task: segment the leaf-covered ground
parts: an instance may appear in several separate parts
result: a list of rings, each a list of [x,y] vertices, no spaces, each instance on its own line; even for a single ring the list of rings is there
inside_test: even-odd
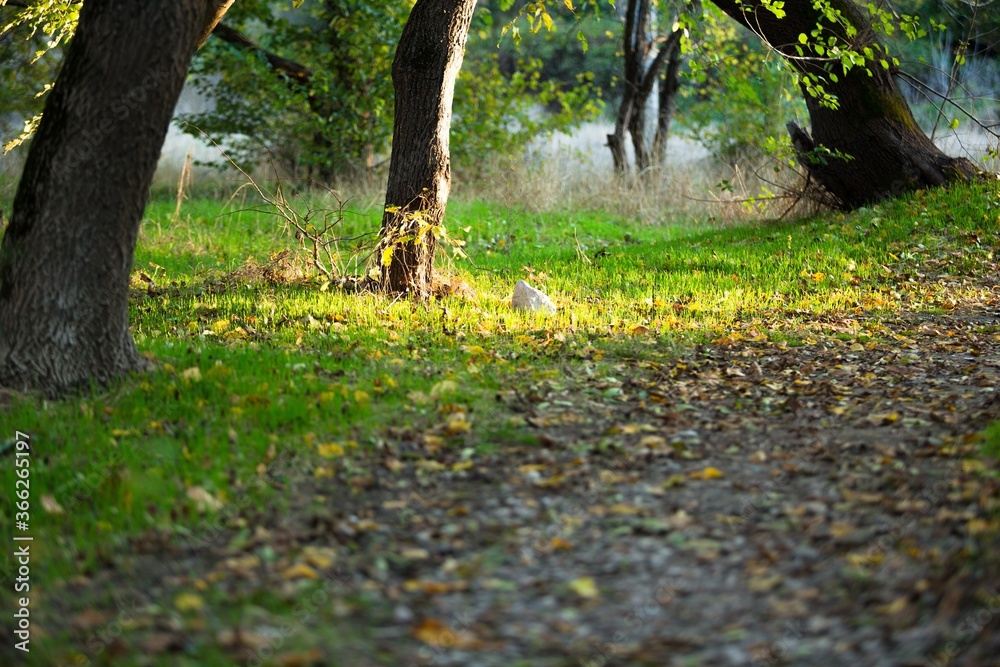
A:
[[[976,457],[978,432],[996,415],[1000,346],[995,333],[978,333],[987,314],[955,312],[933,317],[905,315],[883,323],[885,342],[864,345],[829,339],[794,347],[747,339],[700,346],[669,360],[619,359],[597,375],[586,358],[568,361],[554,378],[526,377],[496,399],[534,428],[542,444],[510,445],[473,461],[440,443],[462,418],[444,422],[438,435],[388,431],[377,454],[330,459],[330,477],[297,474],[280,460],[262,478],[284,490],[287,506],[240,508],[247,530],[209,530],[187,539],[144,537],[106,571],[79,586],[113,601],[112,608],[67,609],[66,619],[81,639],[119,617],[127,631],[109,643],[106,652],[173,653],[179,665],[188,646],[215,643],[236,664],[257,664],[273,655],[276,664],[384,665],[996,665],[1000,649],[1000,564],[997,559],[997,481]],[[256,598],[285,597],[292,613],[274,616],[254,607]],[[202,598],[228,600],[229,611],[201,616]]]
[[[372,427],[364,447],[347,438],[302,447],[271,443],[248,481],[236,474],[225,500],[193,483],[184,490],[190,504],[85,564],[79,575],[52,583],[39,597],[36,664],[593,666],[620,665],[988,666],[1000,664],[1000,503],[995,458],[983,456],[983,446],[996,446],[988,426],[1000,416],[997,387],[1000,370],[1000,303],[993,240],[945,227],[932,238],[893,243],[886,263],[876,266],[886,282],[857,297],[854,307],[807,310],[781,305],[732,317],[717,335],[692,344],[663,342],[652,321],[592,345],[559,329],[521,341],[544,352],[535,362],[507,364],[488,407],[467,393],[468,374],[439,380],[407,397],[425,408]],[[465,345],[462,363],[483,373],[504,349]],[[802,301],[826,274],[802,269]],[[489,421],[492,442],[462,446]],[[267,404],[260,396],[238,402],[248,412]],[[246,435],[229,427],[234,452]],[[678,300],[665,311],[684,311],[691,301]],[[186,514],[193,507],[206,513],[201,521]],[[10,640],[0,651],[7,665]],[[877,234],[877,218],[864,234]]]

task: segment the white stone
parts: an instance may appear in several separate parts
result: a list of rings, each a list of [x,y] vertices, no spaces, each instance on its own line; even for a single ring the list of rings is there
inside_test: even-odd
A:
[[[514,309],[528,310],[536,312],[543,312],[551,314],[556,313],[557,308],[548,296],[544,293],[530,286],[525,281],[521,280],[516,283],[511,300],[511,304]]]

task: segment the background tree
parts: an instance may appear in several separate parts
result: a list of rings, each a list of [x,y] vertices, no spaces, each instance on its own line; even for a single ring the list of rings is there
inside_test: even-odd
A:
[[[39,389],[50,394],[111,380],[147,365],[137,351],[128,327],[128,284],[137,232],[160,150],[191,59],[199,42],[232,0],[152,0],[142,3],[119,0],[87,0],[80,13],[80,20],[30,148],[0,250],[0,385],[20,389]]]
[[[626,131],[630,134],[634,153],[636,173],[642,174],[651,166],[653,153],[664,159],[667,135],[674,101],[679,84],[679,71],[683,28],[675,26],[678,13],[656,16],[654,9],[663,10],[650,0],[628,0],[624,10],[623,54],[624,74],[622,81],[622,93],[613,133],[606,136],[616,173],[623,174],[628,170],[625,142]],[[657,122],[656,150],[652,152],[646,137],[647,109],[650,97],[667,63],[666,79],[660,86],[660,109]]]
[[[791,122],[788,129],[801,164],[844,208],[855,208],[905,191],[975,178],[975,169],[967,159],[945,156],[918,126],[893,77],[895,66],[874,29],[871,17],[851,0],[826,0],[816,3],[776,3],[769,1],[714,0],[716,5],[778,51],[799,74],[811,122],[812,135]]]
[[[392,58],[407,15],[405,5],[394,1],[310,0],[294,11],[281,4],[255,0],[240,4],[214,32],[217,37],[197,56],[193,67],[195,86],[215,104],[203,112],[182,117],[183,129],[197,136],[202,130],[217,138],[229,137],[230,153],[243,165],[274,157],[287,174],[327,183],[340,176],[367,175],[383,163],[390,144],[393,122],[391,75]],[[458,85],[454,111],[453,147],[456,161],[477,172],[490,162],[483,154],[515,155],[536,138],[555,130],[570,130],[597,113],[591,84],[574,80],[573,86],[540,76],[541,63],[533,58],[514,59],[512,68],[502,68],[491,30],[493,15],[486,6],[477,12],[476,43]],[[536,113],[539,106],[548,108],[549,113]]]

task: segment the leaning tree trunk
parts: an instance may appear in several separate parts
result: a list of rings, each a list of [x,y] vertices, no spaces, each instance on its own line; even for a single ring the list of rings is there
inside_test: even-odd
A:
[[[813,95],[804,94],[812,125],[812,135],[790,122],[789,131],[801,164],[846,209],[856,208],[909,190],[974,179],[976,172],[969,160],[948,157],[920,130],[891,73],[878,62],[878,38],[865,11],[852,0],[828,0],[829,6],[840,13],[846,22],[857,29],[857,34],[848,40],[843,27],[824,18],[814,2],[783,3],[787,16],[779,19],[758,0],[714,0],[720,9],[756,33],[785,56],[790,64],[802,73],[819,76],[827,93],[837,96],[838,107],[832,110]],[[876,59],[867,69],[858,66],[843,74],[839,60],[829,65],[830,71],[839,78],[835,81],[826,72],[821,59],[801,59],[796,48],[801,34],[810,35],[819,25],[853,51],[862,52],[866,47],[875,49]]]
[[[395,93],[395,118],[384,214],[375,260],[381,290],[397,293],[406,292],[424,299],[430,292],[437,239],[436,232],[443,219],[451,182],[449,138],[455,84],[461,65],[476,0],[418,0],[412,10],[401,35],[392,66],[392,77]]]
[[[207,0],[85,0],[79,23],[30,149],[14,201],[11,219],[0,247],[0,385],[22,390],[38,389],[50,395],[108,381],[146,366],[129,333],[127,308],[129,279],[138,227],[163,141],[194,50],[231,1]]]

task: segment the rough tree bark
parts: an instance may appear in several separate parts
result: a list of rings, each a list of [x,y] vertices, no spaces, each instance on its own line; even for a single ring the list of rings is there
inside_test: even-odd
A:
[[[30,149],[15,198],[11,219],[0,247],[0,385],[20,390],[40,390],[50,395],[107,382],[148,365],[136,349],[128,325],[128,285],[138,228],[155,167],[192,55],[229,3],[215,0],[150,0],[140,3],[123,0],[85,0],[77,28]]]
[[[392,76],[395,92],[395,119],[384,214],[378,248],[374,256],[381,290],[397,293],[407,292],[418,298],[425,298],[430,293],[437,238],[431,229],[441,224],[450,190],[451,178],[449,139],[454,88],[462,62],[469,29],[476,0],[418,0],[412,10],[399,41],[392,67]]]
[[[948,157],[920,130],[890,71],[875,63],[870,66],[871,76],[860,66],[844,74],[838,61],[830,69],[839,77],[836,83],[827,77],[820,60],[799,58],[796,48],[800,34],[808,35],[820,24],[837,36],[840,42],[857,51],[878,45],[878,38],[865,11],[852,0],[829,0],[829,5],[836,10],[858,31],[849,41],[843,27],[825,20],[813,2],[784,3],[785,16],[779,19],[758,0],[713,0],[721,10],[757,34],[780,53],[799,71],[824,77],[824,89],[837,97],[840,106],[835,110],[824,106],[813,96],[805,94],[812,127],[812,136],[792,122],[789,131],[801,164],[846,209],[856,208],[912,189],[974,179],[977,171],[967,159]],[[812,151],[818,147],[848,155],[850,160],[828,156],[821,159]]]

